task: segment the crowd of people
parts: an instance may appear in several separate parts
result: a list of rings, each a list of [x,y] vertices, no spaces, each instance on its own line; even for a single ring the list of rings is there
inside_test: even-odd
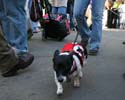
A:
[[[12,0],[0,0],[0,24],[1,28],[0,30],[2,30],[0,33],[0,47],[1,45],[0,52],[0,68],[2,75],[2,76],[7,77],[16,75],[17,71],[21,69],[27,68],[33,62],[34,58],[34,56],[30,53],[29,52],[28,48],[27,39],[28,35],[27,20],[28,18],[30,25],[30,27],[33,33],[36,33],[40,31],[39,27],[39,22],[33,22],[28,15],[31,10],[32,0],[19,0],[21,1],[16,0],[10,1]],[[83,45],[88,47],[89,51],[88,49],[90,55],[97,55],[99,51],[101,41],[102,37],[102,20],[104,5],[108,12],[107,25],[108,28],[113,28],[120,27],[121,20],[119,18],[119,12],[120,6],[124,5],[125,1],[123,0],[107,0],[105,3],[105,0],[49,0],[50,3],[52,7],[52,9],[51,13],[58,14],[63,14],[67,15],[68,13],[70,24],[70,29],[74,31],[75,29],[75,24],[77,25],[78,29],[77,31],[80,33],[82,46]]]
[[[114,28],[121,29],[125,29],[125,0],[106,0],[105,7],[107,11],[107,23],[106,24],[107,28]]]

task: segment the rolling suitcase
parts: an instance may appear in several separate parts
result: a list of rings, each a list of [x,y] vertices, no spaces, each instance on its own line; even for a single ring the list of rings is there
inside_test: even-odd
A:
[[[52,6],[51,8],[51,5],[48,0],[33,0],[32,6],[31,9],[30,16],[31,20],[35,22],[38,21],[40,22],[42,29],[43,27],[42,36],[42,40],[44,40],[48,38],[53,38],[59,41],[63,40],[66,36],[70,34],[70,27],[68,19],[66,15],[58,14],[50,14]],[[46,13],[43,17],[43,11],[41,10],[45,9]]]
[[[44,29],[42,37],[44,39],[51,38],[55,39],[59,41],[63,40],[64,38],[70,34],[70,29],[69,22],[66,15],[52,14],[48,15],[50,14],[47,14],[43,17],[44,21]]]

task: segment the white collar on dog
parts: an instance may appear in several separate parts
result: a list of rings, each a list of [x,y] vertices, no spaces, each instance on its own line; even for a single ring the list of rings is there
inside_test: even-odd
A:
[[[60,55],[69,55],[69,53],[67,52],[63,52],[63,53],[58,54]]]

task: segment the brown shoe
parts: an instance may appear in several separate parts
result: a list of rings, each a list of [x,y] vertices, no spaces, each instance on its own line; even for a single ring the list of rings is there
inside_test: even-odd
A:
[[[31,65],[34,59],[34,56],[32,54],[28,53],[27,53],[24,55],[19,56],[18,63],[11,69],[5,73],[2,74],[2,76],[7,77],[15,76],[16,75],[18,70],[27,68],[30,64]]]
[[[100,49],[97,49],[93,50],[89,50],[88,54],[94,56],[96,56],[98,54],[99,50]]]

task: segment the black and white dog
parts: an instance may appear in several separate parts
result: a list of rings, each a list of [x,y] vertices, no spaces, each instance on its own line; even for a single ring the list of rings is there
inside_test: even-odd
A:
[[[61,51],[61,52],[58,50],[55,51],[53,59],[53,66],[54,70],[55,82],[57,86],[57,95],[63,94],[63,88],[62,83],[63,83],[69,79],[73,79],[74,88],[75,87],[79,87],[80,85],[80,79],[81,79],[83,74],[82,72],[82,68],[84,65],[86,61],[85,61],[87,57],[87,52],[86,48],[85,48],[81,45],[77,43],[73,44],[74,43],[70,43],[65,45],[64,46]]]

